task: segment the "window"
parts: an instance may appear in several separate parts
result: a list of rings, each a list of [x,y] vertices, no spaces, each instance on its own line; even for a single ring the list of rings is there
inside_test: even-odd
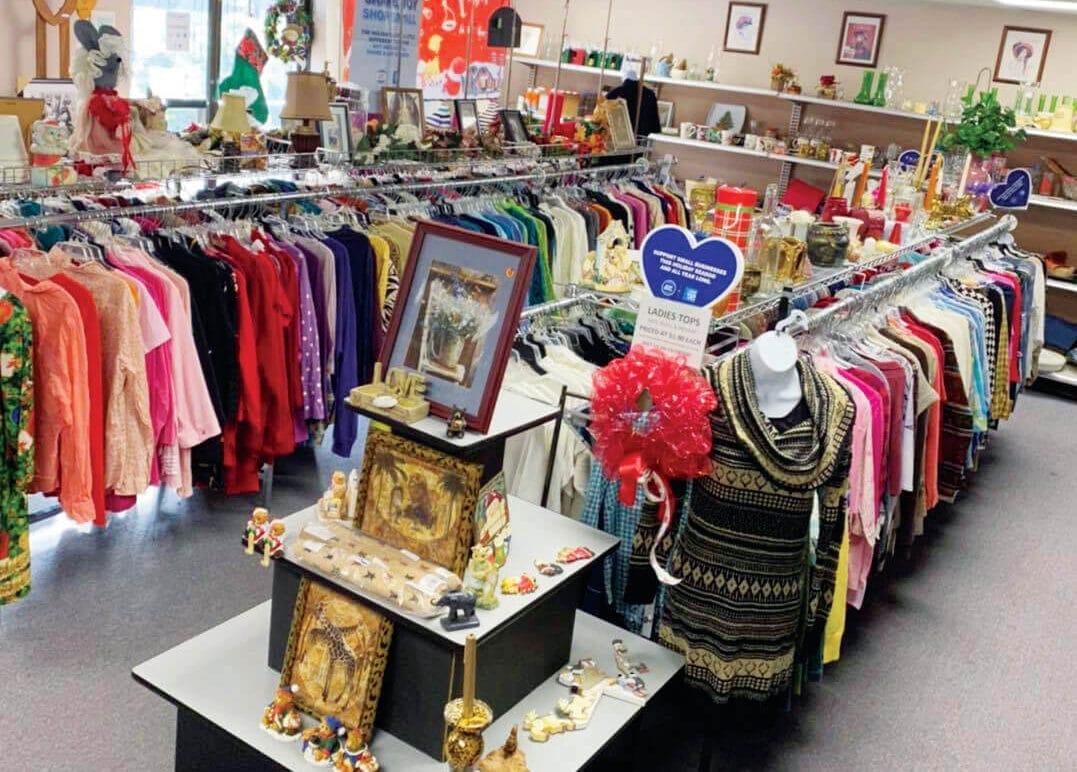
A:
[[[172,108],[167,111],[168,128],[174,131],[181,130],[192,122],[206,121],[207,92],[209,75],[209,0],[134,0],[132,4],[131,53],[129,65],[130,92],[131,98],[142,98],[151,94],[169,102],[192,103],[189,107]],[[168,31],[186,25],[189,32],[187,50],[168,50]]]
[[[169,131],[180,131],[193,122],[206,124],[217,101],[216,84],[233,73],[237,49],[247,29],[253,30],[264,47],[265,43],[264,18],[274,0],[132,0],[132,20],[130,68],[130,96],[138,99],[152,94],[166,100]],[[271,56],[263,70],[260,81],[268,104],[269,116],[266,127],[279,127],[279,115],[284,105],[288,66]],[[210,61],[210,51],[220,50],[219,62]],[[212,6],[220,7],[220,20],[212,19]]]

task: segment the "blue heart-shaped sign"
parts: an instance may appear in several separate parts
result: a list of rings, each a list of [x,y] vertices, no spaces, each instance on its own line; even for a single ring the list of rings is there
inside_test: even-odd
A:
[[[743,273],[744,261],[741,251],[735,244],[721,238],[708,238],[698,242],[692,233],[680,226],[666,225],[649,232],[641,247],[641,262],[644,279],[653,296],[702,308],[710,307],[724,298],[739,285]]]
[[[920,154],[918,150],[909,149],[903,152],[897,157],[902,170],[907,171],[911,171],[915,169],[920,159]],[[938,152],[931,155],[930,162],[927,167],[929,170],[934,164],[939,156]]]
[[[992,205],[997,208],[1019,210],[1024,210],[1028,209],[1032,188],[1032,180],[1030,172],[1026,169],[1014,169],[1009,171],[1006,181],[994,185],[990,193],[990,200]]]

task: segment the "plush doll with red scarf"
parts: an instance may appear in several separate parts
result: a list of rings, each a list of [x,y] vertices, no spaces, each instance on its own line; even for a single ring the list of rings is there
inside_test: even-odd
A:
[[[72,66],[72,75],[79,92],[80,99],[71,140],[71,149],[74,155],[93,156],[89,161],[94,164],[109,160],[120,160],[125,172],[135,167],[131,150],[132,128],[129,102],[117,94],[116,86],[124,71],[125,47],[123,39],[117,29],[107,25],[97,28],[89,21],[79,20],[74,23],[74,32],[82,46],[75,54]]]

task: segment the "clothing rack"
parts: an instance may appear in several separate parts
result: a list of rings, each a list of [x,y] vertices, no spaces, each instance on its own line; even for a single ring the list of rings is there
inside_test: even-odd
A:
[[[645,173],[651,169],[651,164],[642,159],[637,163],[592,168],[534,172],[507,176],[373,186],[323,186],[295,192],[252,195],[163,204],[154,204],[60,213],[23,218],[11,218],[0,220],[0,228],[36,228],[94,220],[128,218],[230,208],[282,204],[333,196],[347,195],[362,196],[365,191],[388,193],[393,192],[411,192],[525,182],[542,182],[569,177],[585,177],[632,173]]]
[[[971,218],[930,233],[926,238],[917,241],[893,252],[862,262],[851,265],[794,288],[790,300],[794,301],[808,296],[832,284],[849,280],[858,273],[898,261],[925,247],[940,238],[950,236],[972,227],[984,224],[995,218],[992,213],[982,213]],[[780,307],[783,297],[778,296],[757,302],[713,320],[712,325],[712,332],[722,328],[737,325],[753,317],[774,312]]]
[[[811,315],[806,315],[789,325],[788,330],[792,333],[808,333],[842,320],[847,314],[870,304],[878,304],[880,300],[891,297],[933,275],[956,259],[985,246],[1017,228],[1017,219],[1012,215],[1006,215],[992,227],[975,235],[924,260],[898,275],[885,279],[855,294],[845,298]]]

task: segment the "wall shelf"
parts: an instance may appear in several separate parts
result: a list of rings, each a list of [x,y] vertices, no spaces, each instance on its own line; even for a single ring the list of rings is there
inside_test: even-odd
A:
[[[1048,277],[1046,280],[1046,287],[1049,289],[1055,289],[1068,292],[1077,293],[1077,282],[1064,281]]]
[[[1060,210],[1077,212],[1077,201],[1048,196],[1032,195],[1030,198],[1030,205],[1040,207]]]
[[[749,150],[739,146],[727,145],[700,140],[686,139],[680,137],[660,134],[650,134],[648,139],[656,143],[665,143],[717,152],[724,152],[770,160],[781,163],[787,163],[831,170],[836,170],[838,165],[830,162],[796,156],[789,154],[778,154]],[[877,179],[881,177],[882,171],[874,169],[869,172],[870,177]]]
[[[932,116],[906,111],[860,104],[844,100],[835,100],[805,95],[781,94],[779,98],[803,105],[807,104],[825,106],[904,118],[922,121],[932,120]]]
[[[1037,137],[1065,141],[1077,141],[1077,133],[1052,131],[1033,128],[1024,128],[1029,137]]]

